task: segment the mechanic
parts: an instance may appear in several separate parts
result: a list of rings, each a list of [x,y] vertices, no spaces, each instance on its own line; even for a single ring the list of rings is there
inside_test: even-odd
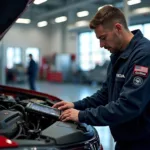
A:
[[[149,69],[150,65],[150,41],[143,36],[140,30],[136,30],[131,32],[129,31],[125,17],[123,13],[117,8],[109,5],[105,5],[98,11],[90,23],[90,28],[94,30],[97,38],[100,40],[100,47],[103,47],[111,52],[110,63],[107,72],[107,79],[104,83],[101,89],[91,96],[79,101],[73,103],[64,101],[56,103],[53,107],[58,109],[63,110],[63,112],[60,117],[60,120],[65,121],[71,120],[77,122],[86,123],[90,125],[97,126],[109,126],[113,137],[116,142],[115,150],[150,150],[150,73]]]
[[[29,58],[30,60],[27,70],[28,80],[30,89],[32,90],[36,90],[36,82],[35,84],[36,80],[38,71],[38,66],[36,62],[34,60],[32,54],[29,54]]]

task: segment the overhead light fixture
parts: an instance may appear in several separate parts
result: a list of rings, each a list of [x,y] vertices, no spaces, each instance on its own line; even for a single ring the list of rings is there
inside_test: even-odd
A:
[[[48,0],[35,0],[34,3],[36,5],[38,5],[43,3],[47,1]]]
[[[84,17],[89,15],[89,12],[87,11],[80,11],[82,12],[78,12],[77,15],[79,17]]]
[[[28,24],[32,21],[30,19],[20,18],[16,20],[16,23],[24,24]]]
[[[69,30],[74,30],[82,28],[86,28],[89,27],[89,21],[87,20],[83,20],[81,21],[77,21],[76,23],[68,25],[67,28]]]
[[[144,7],[142,8],[138,8],[133,11],[132,12],[133,15],[142,14],[146,13],[150,13],[150,8],[148,7]]]
[[[99,10],[104,7],[102,6],[97,9]],[[112,4],[108,4],[110,6],[114,6]]]
[[[79,21],[74,24],[78,27],[90,26],[89,25],[89,21],[83,20],[81,21]]]
[[[66,16],[63,16],[55,18],[55,22],[58,23],[64,22],[68,19],[67,18]]]
[[[40,21],[42,22],[38,22],[37,26],[40,27],[44,27],[48,25],[48,22],[46,21]]]
[[[141,3],[141,0],[130,0],[126,3],[128,3],[128,5],[133,5]]]

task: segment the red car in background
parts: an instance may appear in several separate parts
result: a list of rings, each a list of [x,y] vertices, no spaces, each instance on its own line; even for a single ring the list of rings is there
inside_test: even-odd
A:
[[[62,150],[60,149],[69,150],[80,150],[84,149],[89,150],[102,150],[102,147],[100,147],[100,140],[97,132],[94,127],[90,126],[86,124],[82,124],[73,122],[63,122],[59,121],[60,110],[50,107],[55,103],[62,100],[58,98],[51,95],[46,94],[29,90],[5,86],[0,86],[0,149],[5,149],[9,150],[13,149],[22,150]],[[23,12],[32,2],[32,0],[1,0],[0,3],[0,40],[2,38],[11,26],[16,20]]]

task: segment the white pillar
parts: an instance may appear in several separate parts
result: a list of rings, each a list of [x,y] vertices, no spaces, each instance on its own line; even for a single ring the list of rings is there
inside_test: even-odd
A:
[[[130,24],[129,19],[130,21],[129,14],[129,9],[128,0],[124,0],[123,3],[123,11],[126,18],[127,23],[128,27]]]
[[[5,79],[6,75],[5,68],[6,67],[5,64],[6,63],[5,60],[6,56],[5,58],[5,53],[4,46],[1,40],[0,45],[0,83],[1,85],[5,85],[6,83],[6,77]]]

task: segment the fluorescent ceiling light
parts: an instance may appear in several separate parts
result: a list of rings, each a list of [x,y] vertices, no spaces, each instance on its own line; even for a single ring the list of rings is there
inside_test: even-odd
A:
[[[81,21],[79,21],[74,24],[78,27],[90,26],[89,25],[89,21],[83,20]]]
[[[46,21],[40,21],[42,22],[38,22],[37,26],[40,27],[44,27],[48,25],[48,22]]]
[[[150,8],[148,7],[142,7],[144,8],[139,8],[134,10],[132,13],[135,14],[139,14],[150,13]]]
[[[55,22],[58,23],[64,22],[68,19],[67,18],[66,16],[60,16],[62,17],[55,18]]]
[[[38,5],[43,3],[47,1],[48,0],[35,0],[34,3],[34,4]]]
[[[78,12],[77,15],[79,17],[84,17],[89,15],[89,12],[87,11],[80,11],[82,12]]]
[[[104,7],[102,6],[97,9],[99,10]],[[108,4],[110,6],[114,6],[112,4]]]
[[[128,3],[128,5],[133,5],[141,3],[141,0],[130,0],[126,3]]]
[[[67,26],[67,28],[68,30],[72,30],[82,28],[89,27],[89,21],[87,20],[81,20],[83,21],[79,21],[73,24]]]
[[[32,21],[30,19],[20,18],[16,20],[16,23],[28,24]]]

